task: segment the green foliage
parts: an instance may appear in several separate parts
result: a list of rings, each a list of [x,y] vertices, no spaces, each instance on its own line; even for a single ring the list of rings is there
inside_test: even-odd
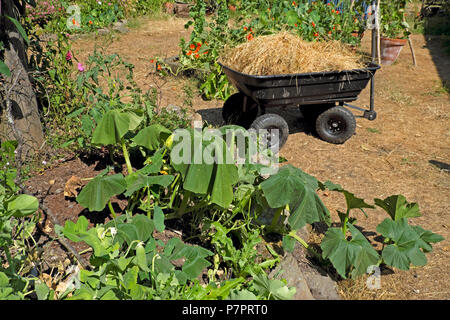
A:
[[[34,215],[38,209],[39,204],[38,199],[32,196],[24,194],[18,194],[20,188],[16,185],[17,171],[13,165],[15,162],[15,152],[17,145],[17,141],[2,141],[0,147],[0,257],[0,299],[23,299],[28,291],[30,279],[24,277],[22,272],[26,266],[27,262],[27,246],[26,241],[31,238],[35,228],[37,217]]]
[[[238,250],[234,244],[231,237],[233,230],[226,228],[218,222],[212,222],[210,225],[210,229],[211,243],[214,247],[220,260],[224,262],[232,273],[232,276],[241,277],[246,277],[253,274],[260,274],[264,273],[264,270],[280,261],[278,257],[274,259],[265,261],[257,264],[257,259],[260,255],[255,249],[256,245],[261,242],[260,234],[258,230],[251,231],[242,241],[242,247]]]
[[[412,0],[397,0],[399,1],[382,0],[380,4],[380,28],[382,36],[390,38],[407,38],[410,34],[410,27],[405,18],[407,4]]]
[[[383,259],[386,264],[403,270],[409,270],[410,264],[417,266],[423,266],[428,262],[424,252],[429,252],[432,250],[431,243],[435,243],[443,240],[443,237],[418,227],[410,226],[406,218],[400,218],[399,220],[395,220],[386,219],[377,226],[377,230],[386,240],[387,246],[383,249],[382,254]]]
[[[316,193],[316,191],[319,187],[318,181],[313,177],[305,173],[301,170],[290,165],[286,165],[281,168],[278,173],[272,176],[260,185],[268,204],[272,208],[282,208],[289,205],[289,215],[288,222],[291,228],[295,230],[302,228],[306,223],[311,224],[315,222],[323,222],[330,223],[329,211],[324,205]]]
[[[345,279],[350,272],[351,277],[354,278],[366,274],[369,266],[375,265],[379,265],[379,256],[372,246],[360,231],[350,224],[347,225],[352,236],[349,241],[339,228],[329,228],[321,244],[323,258],[329,258],[339,274]]]
[[[419,226],[411,226],[408,222],[408,218],[420,217],[419,206],[415,203],[408,203],[403,195],[390,196],[383,200],[379,199],[374,199],[376,205],[383,209],[391,218],[383,221],[377,226],[376,231],[384,237],[383,248],[379,255],[365,237],[354,225],[357,219],[349,219],[350,209],[374,208],[363,200],[356,197],[341,187],[330,182],[326,182],[320,188],[339,192],[345,195],[347,206],[346,214],[338,211],[341,222],[341,228],[332,228],[327,231],[321,245],[323,258],[329,259],[339,274],[345,279],[349,274],[352,279],[367,272],[369,266],[384,264],[407,271],[412,263],[415,266],[422,266],[426,264],[427,260],[424,253],[432,251],[431,243],[436,243],[443,240],[441,236],[425,230]],[[351,237],[347,239],[347,231],[350,231]]]

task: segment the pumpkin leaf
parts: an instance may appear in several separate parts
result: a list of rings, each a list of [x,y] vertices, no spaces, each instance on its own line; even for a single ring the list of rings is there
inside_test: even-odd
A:
[[[142,146],[152,151],[158,149],[166,140],[170,136],[172,132],[163,126],[159,124],[154,124],[143,129],[139,131],[139,133],[131,140],[138,145]]]
[[[102,211],[105,207],[111,197],[123,193],[126,189],[127,185],[124,176],[121,174],[117,174],[108,176],[102,175],[98,175],[85,186],[77,197],[76,199],[78,203],[91,211]]]
[[[122,113],[116,110],[111,110],[106,113],[101,119],[93,133],[92,138],[92,144],[107,145],[119,143],[121,142],[123,136],[128,132],[130,124],[130,118],[128,113]]]
[[[352,236],[351,240],[347,240],[340,228],[329,228],[321,244],[323,258],[328,258],[331,262],[339,274],[345,279],[350,272],[351,278],[355,278],[366,273],[369,266],[374,265],[378,265],[379,261],[379,255],[360,231],[351,224],[349,222],[347,225]]]
[[[427,259],[424,253],[419,249],[424,246],[426,251],[430,249],[429,243],[424,240],[431,236],[431,234],[426,234],[419,229],[415,229],[409,225],[406,218],[402,218],[398,220],[385,219],[377,226],[376,230],[386,238],[393,242],[383,249],[382,254],[383,261],[388,265],[403,270],[409,270],[411,263],[415,266],[422,266],[427,263]],[[433,237],[432,240],[440,241],[439,237]]]
[[[375,199],[375,204],[385,210],[393,220],[397,221],[403,218],[410,218],[417,217],[421,216],[419,209],[418,203],[408,203],[403,195],[394,195],[389,197],[388,197],[383,200],[379,199]]]
[[[322,221],[330,224],[330,219],[329,212],[318,196],[315,191],[319,186],[318,181],[313,177],[305,173],[301,170],[290,165],[286,165],[280,169],[278,173],[261,183],[261,188],[268,203],[271,208],[280,208],[289,205],[290,213],[288,220],[289,225],[295,230],[301,228],[306,224]]]

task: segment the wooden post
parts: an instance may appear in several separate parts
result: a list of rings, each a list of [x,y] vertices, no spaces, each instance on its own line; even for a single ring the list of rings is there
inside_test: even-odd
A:
[[[378,64],[381,65],[381,43],[380,24],[380,0],[377,1],[376,14],[375,18],[377,19],[376,23],[377,41],[377,48]]]

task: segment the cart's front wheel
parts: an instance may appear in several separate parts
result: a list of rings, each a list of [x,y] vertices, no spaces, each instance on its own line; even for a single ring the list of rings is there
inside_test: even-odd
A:
[[[352,112],[345,108],[340,106],[335,106],[323,112],[317,117],[316,122],[316,131],[320,138],[330,143],[337,144],[341,144],[348,140],[354,133],[356,128],[356,121],[354,116]]]
[[[265,136],[267,143],[268,148],[275,152],[281,149],[286,142],[288,138],[289,132],[289,128],[287,122],[280,116],[276,114],[265,114],[260,116],[251,124],[251,128],[256,130],[259,136]]]
[[[241,126],[248,129],[251,124],[257,116],[258,112],[258,105],[250,98],[239,92],[230,96],[225,102],[222,109],[222,117],[226,124],[233,124]],[[245,109],[244,113],[244,103],[246,100]]]

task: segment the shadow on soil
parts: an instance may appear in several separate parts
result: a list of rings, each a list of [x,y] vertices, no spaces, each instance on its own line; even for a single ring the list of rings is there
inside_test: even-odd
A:
[[[450,84],[450,3],[441,5],[444,7],[438,11],[431,12],[424,17],[424,32],[427,44],[426,46],[429,50],[442,82],[444,89],[448,92]]]

